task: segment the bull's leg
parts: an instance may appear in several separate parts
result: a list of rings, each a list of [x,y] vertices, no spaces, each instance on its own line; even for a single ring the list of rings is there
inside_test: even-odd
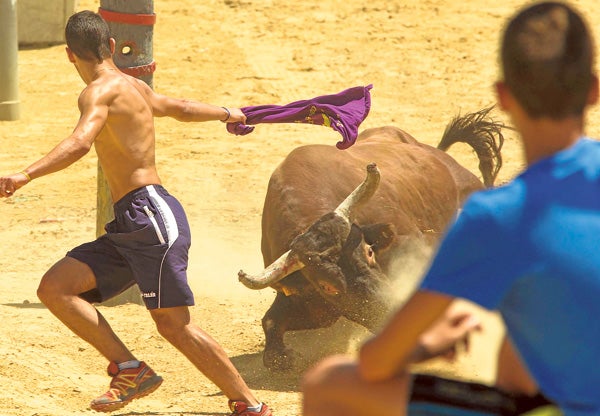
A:
[[[284,334],[288,331],[314,329],[327,327],[336,322],[341,315],[337,309],[323,300],[316,292],[310,291],[301,295],[286,296],[278,291],[273,303],[263,317],[262,324],[265,335],[265,348],[263,358],[264,366],[271,370],[282,371],[291,369],[294,363],[293,352],[284,345]]]

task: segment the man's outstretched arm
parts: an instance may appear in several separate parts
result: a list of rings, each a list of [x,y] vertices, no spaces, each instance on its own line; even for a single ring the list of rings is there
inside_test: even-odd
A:
[[[155,117],[170,117],[183,122],[202,122],[207,121],[238,122],[245,123],[246,117],[239,108],[230,108],[217,106],[192,100],[175,98],[156,93],[148,86],[140,80],[140,82],[150,100]]]
[[[81,112],[80,118],[72,134],[63,140],[46,155],[22,171],[18,173],[0,177],[0,197],[11,197],[14,192],[34,179],[66,168],[89,152],[95,139],[105,125],[108,114],[108,106],[104,101],[104,97],[98,96],[98,92],[93,90],[84,90],[80,96],[78,104]]]

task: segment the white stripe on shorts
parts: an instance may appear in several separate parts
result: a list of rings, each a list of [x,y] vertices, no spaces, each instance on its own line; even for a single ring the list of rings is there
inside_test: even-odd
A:
[[[177,223],[176,219],[171,209],[165,200],[157,193],[156,189],[152,185],[148,185],[146,188],[151,198],[155,201],[158,210],[164,222],[165,227],[167,232],[167,241],[170,248],[179,235]]]

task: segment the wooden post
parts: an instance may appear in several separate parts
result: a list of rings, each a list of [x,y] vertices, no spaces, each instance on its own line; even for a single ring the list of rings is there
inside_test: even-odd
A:
[[[16,0],[0,0],[0,120],[10,121],[19,119],[20,114],[19,110],[18,91],[18,46],[17,23],[17,7]]]
[[[153,74],[155,70],[155,63],[153,59],[153,27],[156,17],[153,10],[153,0],[101,0],[99,13],[108,23],[111,35],[116,40],[116,46],[113,60],[120,70],[145,82],[152,88],[153,84]],[[97,236],[104,234],[104,225],[113,219],[112,202],[109,190],[100,165],[98,165],[97,188]],[[103,303],[103,305],[112,306],[127,303],[143,304],[138,287],[134,286],[116,297]]]

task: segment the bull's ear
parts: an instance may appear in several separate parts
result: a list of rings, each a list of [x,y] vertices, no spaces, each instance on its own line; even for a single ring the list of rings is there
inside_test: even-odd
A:
[[[372,246],[373,250],[377,252],[388,248],[395,240],[397,235],[395,226],[390,223],[379,223],[361,227],[366,243]]]
[[[340,254],[340,258],[344,258],[348,256],[352,256],[353,251],[358,247],[361,243],[363,239],[363,235],[361,227],[353,223],[351,226],[350,232],[343,246]]]

